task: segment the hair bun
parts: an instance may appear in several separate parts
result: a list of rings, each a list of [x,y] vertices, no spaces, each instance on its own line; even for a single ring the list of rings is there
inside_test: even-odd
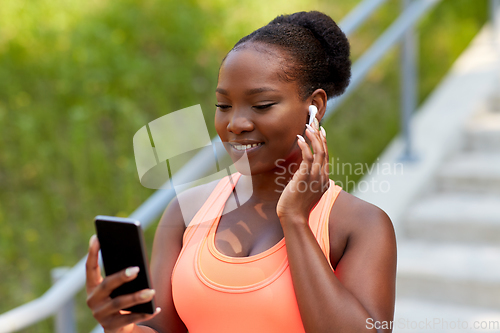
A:
[[[350,54],[350,48],[348,40],[344,33],[331,17],[318,11],[310,11],[308,12],[302,11],[287,15],[280,15],[273,20],[268,24],[290,24],[302,27],[308,29],[321,44],[326,52],[328,67],[331,74],[330,80],[335,83],[335,95],[339,95],[343,93],[348,85],[350,80],[351,73],[350,69],[351,63],[349,58]]]
[[[286,53],[282,65],[282,72],[277,74],[287,81],[297,81],[299,85],[299,94],[303,100],[309,96],[317,89],[323,89],[329,98],[335,96],[341,95],[349,84],[351,73],[350,48],[349,43],[345,35],[333,20],[326,14],[316,11],[310,11],[278,16],[268,24],[256,30],[238,41],[232,50],[238,50],[253,42],[268,44],[281,49]]]

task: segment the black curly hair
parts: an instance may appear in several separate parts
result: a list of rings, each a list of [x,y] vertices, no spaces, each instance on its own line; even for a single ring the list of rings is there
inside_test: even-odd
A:
[[[250,43],[262,43],[272,45],[284,51],[289,58],[283,61],[283,73],[278,73],[284,81],[297,81],[299,85],[299,96],[303,101],[317,89],[322,88],[326,93],[328,98],[340,95],[344,92],[349,83],[351,75],[350,46],[346,36],[332,19],[326,14],[316,11],[302,12],[286,15],[279,15],[265,26],[240,39],[228,53],[245,47]]]

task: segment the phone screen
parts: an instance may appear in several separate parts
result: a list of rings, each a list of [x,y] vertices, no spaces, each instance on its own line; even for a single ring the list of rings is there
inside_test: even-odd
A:
[[[122,295],[133,293],[140,290],[151,288],[147,258],[144,245],[144,239],[141,227],[139,221],[132,219],[98,215],[95,219],[95,224],[97,235],[100,245],[104,269],[106,276],[110,275],[129,267],[136,266],[140,268],[138,275],[134,280],[125,283],[113,291],[110,296],[113,298]],[[122,309],[136,313],[146,313],[153,314],[155,310],[154,299],[149,302]]]

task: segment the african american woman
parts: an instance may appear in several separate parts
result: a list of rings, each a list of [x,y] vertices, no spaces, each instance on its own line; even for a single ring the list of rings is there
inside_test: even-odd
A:
[[[349,84],[351,67],[349,42],[335,22],[323,13],[312,11],[278,16],[267,25],[242,38],[228,53],[220,66],[216,96],[215,129],[234,162],[246,153],[250,172],[239,171],[221,179],[184,191],[169,203],[157,227],[150,266],[154,290],[146,290],[112,299],[109,295],[113,289],[136,277],[137,271],[131,268],[102,279],[97,259],[99,244],[95,236],[91,239],[87,264],[87,303],[99,323],[110,333],[181,333],[280,333],[359,332],[376,331],[373,322],[392,322],[395,302],[396,244],[392,222],[383,210],[344,191],[329,178],[329,158],[325,129],[318,124],[324,116],[328,99],[341,95]],[[159,309],[154,315],[130,313],[119,310],[149,300],[154,296]],[[227,204],[248,187],[252,194],[237,209],[231,209]],[[191,213],[181,212],[179,200],[191,202]],[[308,124],[310,107],[317,112]]]

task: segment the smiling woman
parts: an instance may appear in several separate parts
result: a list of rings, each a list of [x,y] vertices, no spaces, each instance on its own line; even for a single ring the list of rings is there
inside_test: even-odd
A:
[[[342,94],[349,82],[350,74],[349,44],[344,34],[330,17],[319,12],[301,12],[290,15],[282,15],[239,41],[222,61],[218,79],[215,128],[234,162],[246,152],[250,167],[217,181],[183,192],[168,205],[157,229],[151,263],[152,277],[161,314],[148,315],[124,313],[121,309],[150,300],[153,294],[145,292],[109,299],[112,289],[136,277],[123,271],[102,279],[97,264],[98,241],[92,238],[87,264],[87,283],[88,303],[95,317],[108,332],[132,333],[141,332],[187,332],[193,333],[258,332],[349,332],[374,331],[372,321],[392,321],[395,297],[396,245],[392,222],[382,210],[347,193],[329,179],[328,154],[325,130],[318,124],[325,114],[327,99]],[[234,210],[227,203],[238,201],[236,196],[249,190],[251,195]],[[192,202],[192,213],[181,214],[180,199]],[[318,111],[309,126],[308,112],[313,105]]]

